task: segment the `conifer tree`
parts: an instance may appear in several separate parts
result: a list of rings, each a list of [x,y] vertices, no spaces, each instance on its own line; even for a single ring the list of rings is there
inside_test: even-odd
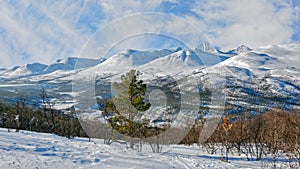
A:
[[[112,128],[117,131],[130,137],[141,137],[139,134],[141,128],[145,127],[142,121],[141,117],[143,112],[144,112],[150,108],[151,104],[146,102],[144,98],[146,91],[146,85],[142,80],[138,80],[139,72],[135,70],[131,70],[125,75],[121,75],[121,82],[114,82],[113,87],[117,95],[113,97],[111,101],[106,102],[105,106],[105,110],[104,112],[107,117],[111,114],[114,114],[108,120]],[[130,140],[130,148],[133,148],[133,142],[134,141]]]

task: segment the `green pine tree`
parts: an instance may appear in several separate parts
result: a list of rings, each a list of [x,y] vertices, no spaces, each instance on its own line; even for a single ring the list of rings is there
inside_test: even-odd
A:
[[[112,128],[117,131],[130,137],[141,137],[139,133],[141,128],[145,127],[140,118],[143,112],[149,109],[152,104],[145,102],[146,85],[143,81],[138,79],[139,72],[135,70],[131,70],[125,75],[121,75],[121,82],[114,82],[113,87],[117,95],[113,97],[111,101],[106,102],[105,106],[105,110],[104,112],[107,117],[109,114],[113,114],[109,120],[109,122]],[[130,141],[130,147],[133,148],[133,143],[134,142]]]

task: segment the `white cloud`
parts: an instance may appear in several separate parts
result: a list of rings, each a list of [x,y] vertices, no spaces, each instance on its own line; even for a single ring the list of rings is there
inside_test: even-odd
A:
[[[60,11],[59,7],[69,5],[66,3],[53,4],[45,2],[44,6],[35,1],[31,2],[25,1],[18,1],[14,4],[11,4],[7,1],[1,1],[0,8],[1,11],[0,16],[0,28],[5,31],[0,37],[0,45],[7,50],[0,50],[0,55],[3,60],[0,66],[10,66],[18,64],[23,64],[27,62],[35,62],[37,61],[45,63],[53,62],[56,58],[77,55],[79,52],[81,47],[89,35],[80,34],[80,32],[74,29],[75,25],[74,21],[77,15],[73,15],[76,10],[80,8],[80,6],[74,4],[65,10]],[[71,15],[68,14],[68,9],[72,9]],[[70,18],[70,16],[74,17]]]
[[[221,1],[212,0],[199,2],[193,10],[203,18],[207,31],[211,34],[210,37],[213,42],[222,48],[229,49],[237,46],[243,44],[249,45],[251,47],[258,47],[262,45],[284,43],[289,43],[293,34],[293,29],[291,25],[296,18],[293,14],[294,10],[290,4],[284,1],[275,0],[271,1],[267,0],[255,0],[249,1],[231,0]]]
[[[196,29],[183,19],[175,16],[166,14],[158,13],[147,13],[145,14],[138,14],[127,16],[113,22],[106,26],[94,35],[89,41],[82,52],[82,57],[91,57],[96,58],[103,57],[109,49],[113,47],[122,43],[117,49],[125,50],[127,48],[131,48],[143,50],[144,49],[155,48],[166,46],[173,46],[176,40],[182,41],[185,44],[191,47],[197,47],[201,42],[205,42],[201,36],[194,36],[199,35]],[[154,36],[152,38],[148,36]],[[161,40],[161,42],[157,41]]]
[[[128,15],[138,12],[153,12],[157,6],[159,6],[162,1],[163,0],[150,0],[146,1],[132,0],[121,1],[117,0],[99,0],[100,3],[106,15],[106,20],[109,21]]]
[[[189,1],[179,0],[150,0],[146,1],[130,0],[126,1],[112,0],[82,0],[74,1],[70,0],[60,1],[47,0],[43,1],[27,0],[29,1],[0,1],[0,59],[1,57],[0,67],[5,67],[38,61],[45,63],[53,62],[54,59],[78,55],[86,40],[97,30],[115,19],[138,12],[167,12],[185,18],[194,24],[205,34],[212,43],[224,49],[229,49],[244,44],[254,48],[262,45],[273,44],[287,43],[291,42],[292,38],[300,38],[299,34],[295,37],[295,33],[299,33],[299,26],[292,24],[300,21],[299,10],[299,3],[295,0],[291,2],[288,0],[207,0],[200,1],[194,0]],[[137,21],[131,32],[138,29],[141,24],[148,24],[150,30],[155,26],[146,21]],[[185,26],[181,24],[175,27],[172,25],[167,29],[174,30],[183,30]],[[296,1],[297,6],[293,5]]]

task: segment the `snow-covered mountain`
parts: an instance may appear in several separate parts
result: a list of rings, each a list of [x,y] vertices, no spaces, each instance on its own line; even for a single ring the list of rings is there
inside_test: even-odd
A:
[[[290,44],[288,45],[280,45],[266,46],[246,52],[243,52],[220,63],[203,70],[195,71],[196,75],[200,80],[204,88],[218,88],[218,85],[212,87],[210,83],[206,83],[208,78],[207,73],[213,76],[221,77],[224,81],[227,98],[227,102],[237,109],[248,109],[253,110],[259,106],[268,107],[283,107],[288,109],[293,108],[300,108],[300,71],[299,67],[300,63],[300,44]]]
[[[102,62],[104,60],[99,59],[99,60],[94,59],[90,59],[80,58],[70,57],[72,58],[62,59],[58,59],[55,64],[51,64],[45,69],[43,71],[44,74],[51,73],[55,71],[60,70],[66,71],[69,70],[80,69],[94,66]]]
[[[7,68],[1,68],[0,75],[3,76],[9,75],[11,73],[18,69],[20,66],[13,66],[15,67]]]
[[[55,74],[62,74],[65,76],[69,71],[69,75],[73,74],[74,70],[80,70],[94,66],[104,61],[103,59],[91,59],[81,58],[69,57],[71,58],[63,59],[58,59],[56,62],[49,65],[38,63],[27,64],[23,66],[15,66],[11,68],[6,68],[8,69],[3,68],[0,72],[0,79],[5,79],[6,82],[21,82],[25,79],[29,81],[31,80],[29,79],[35,79],[43,81],[44,80],[48,80],[44,78],[50,76],[48,75]],[[65,72],[63,73],[60,72]]]
[[[148,74],[148,77],[154,77],[158,74],[162,73],[172,75],[179,74],[186,75],[191,73],[195,69],[202,69],[202,68],[214,65],[230,57],[228,57],[221,55],[209,53],[201,51],[193,50],[186,50],[179,48],[175,48],[173,49],[164,49],[162,50],[148,51],[128,50],[112,56],[103,62],[95,66],[78,73],[78,77],[84,77],[88,74],[97,72],[97,76],[103,79],[108,75],[117,75],[123,74],[131,69],[135,69]]]
[[[70,94],[72,90],[71,85],[72,81],[78,81],[83,83],[86,81],[95,80],[99,83],[110,82],[113,78],[124,74],[131,69],[139,70],[142,74],[142,79],[149,82],[154,80],[158,77],[166,79],[173,77],[185,79],[183,85],[187,86],[193,83],[189,80],[198,80],[200,91],[206,88],[218,88],[218,84],[212,84],[210,79],[212,75],[223,78],[226,87],[227,95],[242,95],[243,97],[229,97],[234,104],[240,104],[248,101],[239,99],[249,97],[259,93],[265,93],[276,95],[276,97],[283,97],[287,100],[290,99],[290,104],[295,106],[300,105],[299,101],[300,89],[300,69],[298,68],[300,64],[300,44],[279,45],[267,46],[255,49],[251,49],[243,45],[228,52],[223,52],[216,49],[207,43],[199,45],[195,50],[188,50],[180,48],[156,50],[152,51],[142,51],[130,49],[114,55],[106,59],[97,59],[75,58],[59,59],[54,63],[47,65],[36,63],[10,68],[5,68],[0,70],[0,82],[7,87],[0,87],[0,93],[16,96],[23,92],[19,85],[14,86],[19,90],[17,93],[13,86],[7,89],[8,84],[37,84],[48,87],[59,96],[63,94]],[[263,86],[268,86],[262,91]],[[29,88],[26,88],[27,93]],[[189,89],[189,87],[184,88]]]
[[[211,44],[206,42],[201,44],[196,48],[196,51],[200,51],[210,53],[218,53],[218,50]]]
[[[5,79],[4,83],[18,82],[25,82],[27,83],[31,81],[35,82],[40,81],[46,81],[64,78],[66,79],[75,73],[82,74],[88,72],[99,72],[101,77],[101,73],[115,73],[116,69],[129,68],[144,70],[157,69],[157,71],[169,71],[173,73],[183,72],[184,73],[190,72],[191,69],[197,69],[214,65],[228,58],[217,51],[214,47],[207,43],[201,45],[195,50],[185,50],[180,48],[156,50],[152,51],[142,51],[130,49],[112,56],[107,59],[97,59],[77,58],[73,57],[65,59],[59,59],[54,63],[47,65],[37,63],[5,69],[0,70],[0,78]],[[56,76],[63,75],[60,77]]]
[[[240,45],[242,46],[237,47],[239,48],[233,49],[227,52],[228,53],[238,54],[245,53],[252,50],[252,49],[244,45]]]
[[[41,72],[47,68],[47,65],[42,64],[38,63],[35,63],[31,64],[27,64],[16,69],[7,75],[10,77],[14,77],[23,76],[33,75],[37,74]]]
[[[99,71],[104,72],[108,72],[116,70],[116,68],[127,67],[136,67],[141,66],[158,59],[164,57],[182,50],[181,48],[178,48],[174,49],[167,49],[151,51],[141,51],[130,49],[120,53],[112,56],[99,65],[95,65],[99,68]]]

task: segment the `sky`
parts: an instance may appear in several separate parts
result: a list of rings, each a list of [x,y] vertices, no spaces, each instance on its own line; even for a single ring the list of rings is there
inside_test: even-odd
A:
[[[115,20],[119,18],[137,13],[150,12],[158,12],[173,15],[184,19],[196,26],[207,38],[212,44],[224,51],[244,45],[254,48],[266,45],[271,45],[293,43],[300,43],[300,4],[299,0],[192,0],[188,1],[184,0],[128,0],[124,1],[114,0],[66,0],[62,1],[54,0],[45,0],[41,1],[31,0],[24,1],[14,0],[2,0],[0,4],[0,67],[9,67],[17,65],[23,65],[27,63],[40,62],[45,64],[49,64],[60,58],[65,58],[75,56],[79,56],[82,48],[86,43],[95,33]],[[149,23],[140,23],[140,21],[136,21],[135,27],[143,26],[147,27]]]

